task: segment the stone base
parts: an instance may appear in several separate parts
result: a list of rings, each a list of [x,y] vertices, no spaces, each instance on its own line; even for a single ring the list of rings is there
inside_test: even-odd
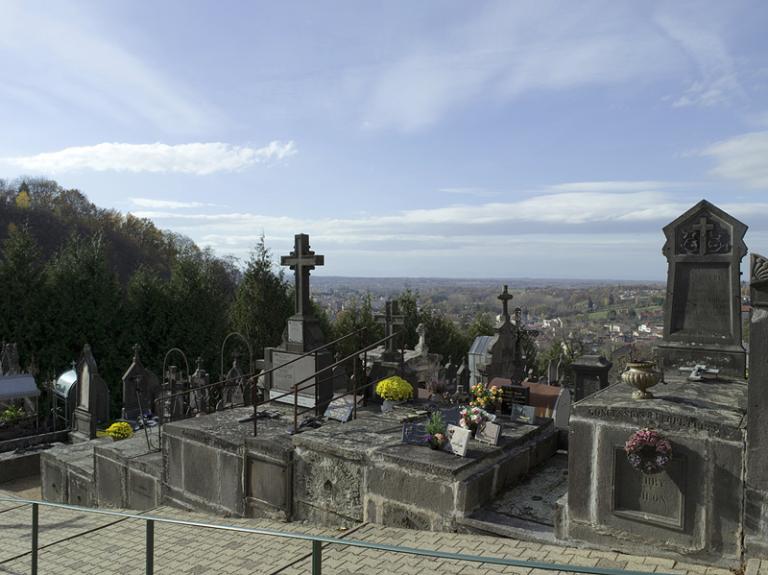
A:
[[[94,446],[113,442],[110,438],[100,438],[88,442],[71,445],[56,446],[41,453],[40,458],[41,488],[42,500],[86,506],[96,506],[97,502],[96,491],[96,485],[94,479]]]
[[[745,382],[690,382],[668,378],[669,384],[653,388],[655,399],[632,400],[630,386],[615,385],[575,404],[570,421],[569,492],[555,530],[559,536],[605,546],[632,553],[669,551],[693,560],[738,563],[741,555],[742,511],[743,507],[744,431],[747,387]],[[629,436],[642,427],[656,428],[672,442],[673,458],[662,473],[650,475],[641,473],[629,465],[623,447]]]
[[[101,445],[94,446],[94,466],[97,503],[99,507],[114,507],[141,510],[151,509],[161,504],[162,499],[161,478],[163,459],[159,451],[148,451],[146,439],[142,432],[127,439]]]
[[[720,369],[720,376],[743,379],[746,377],[746,352],[742,346],[720,346],[716,344],[699,344],[676,342],[663,342],[656,346],[655,351],[659,364],[663,366],[666,378],[674,379],[686,374],[678,369],[682,367],[692,367],[698,364],[703,364],[710,368]]]
[[[325,524],[338,525],[367,521],[390,526],[453,532],[457,527],[457,520],[485,504],[528,472],[533,467],[552,456],[556,450],[557,438],[552,421],[539,426],[510,423],[504,424],[500,446],[494,447],[472,440],[467,457],[462,458],[442,451],[433,451],[425,446],[405,445],[401,443],[402,423],[396,416],[387,417],[370,415],[340,426],[322,428],[295,437],[295,515],[297,519],[319,520]]]

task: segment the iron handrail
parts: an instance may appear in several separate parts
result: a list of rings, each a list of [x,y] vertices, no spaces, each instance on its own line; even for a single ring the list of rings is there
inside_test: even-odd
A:
[[[25,505],[32,505],[32,546],[31,555],[32,575],[37,575],[38,557],[39,507],[40,506],[146,521],[146,574],[152,575],[154,568],[154,523],[161,523],[277,537],[281,538],[308,541],[312,543],[312,575],[321,575],[322,555],[322,544],[335,545],[451,560],[554,571],[563,571],[591,575],[672,575],[667,573],[626,570],[593,566],[584,566],[474,555],[368,542],[354,539],[346,539],[296,532],[288,532],[264,528],[243,527],[177,519],[152,515],[130,513],[58,503],[25,499],[0,495],[0,501],[8,501]]]

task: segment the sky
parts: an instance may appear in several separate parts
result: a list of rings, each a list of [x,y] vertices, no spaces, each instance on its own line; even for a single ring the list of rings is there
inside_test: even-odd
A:
[[[661,228],[704,197],[751,226],[745,240],[752,251],[768,253],[768,1],[637,2],[628,0],[402,1],[249,2],[188,0],[91,2],[0,0],[0,179],[42,175],[83,192],[97,205],[146,218],[219,253],[246,259],[261,235],[276,256],[289,253],[295,233],[308,233],[313,250],[325,256],[324,275],[361,276],[504,278],[664,279],[666,271]]]

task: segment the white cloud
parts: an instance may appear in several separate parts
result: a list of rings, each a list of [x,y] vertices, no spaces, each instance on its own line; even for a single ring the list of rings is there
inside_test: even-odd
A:
[[[743,134],[714,144],[705,149],[702,153],[715,159],[716,163],[713,173],[722,177],[739,181],[750,187],[768,189],[768,131],[762,131]]]
[[[499,195],[499,192],[489,190],[479,187],[448,187],[444,188],[440,188],[438,191],[445,193],[457,195],[463,195],[477,197],[490,197]]]
[[[165,200],[145,198],[129,198],[132,204],[140,207],[162,209],[187,209],[211,206],[216,206],[216,204],[197,202],[185,202],[170,200]]]
[[[684,93],[672,101],[675,107],[693,106],[709,106],[730,103],[733,99],[743,97],[743,92],[734,63],[724,42],[714,28],[714,24],[710,23],[708,27],[697,26],[691,18],[690,9],[685,9],[674,15],[669,10],[656,13],[656,21],[664,32],[675,42],[692,63],[695,69],[694,73],[688,74],[693,79]]]
[[[58,173],[80,170],[144,172],[168,172],[204,175],[220,172],[238,171],[260,163],[283,160],[297,153],[294,141],[285,142],[273,141],[266,146],[258,148],[221,143],[195,143],[172,145],[158,143],[150,144],[103,143],[92,146],[69,147],[58,151],[29,156],[2,158],[5,163],[33,172]],[[157,205],[145,207],[163,207]]]
[[[97,21],[94,10],[85,10],[72,3],[55,3],[45,6],[24,2],[4,2],[0,8],[0,59],[4,67],[4,81],[15,94],[34,93],[34,99],[17,100],[19,104],[32,105],[42,111],[80,109],[92,116],[111,119],[133,126],[137,120],[145,121],[170,133],[194,133],[222,123],[223,113],[202,100],[182,81],[172,79],[170,74],[149,63],[149,58],[141,56],[142,39],[135,39],[133,46],[117,41],[129,37],[127,33],[107,35],[108,23]]]
[[[676,182],[670,182],[649,180],[647,181],[603,181],[571,182],[552,185],[547,187],[548,190],[561,192],[635,192],[665,189],[673,187],[678,187],[683,184]]]

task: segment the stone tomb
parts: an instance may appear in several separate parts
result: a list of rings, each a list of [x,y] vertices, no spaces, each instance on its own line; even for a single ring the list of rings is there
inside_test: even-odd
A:
[[[741,475],[744,463],[744,440],[747,388],[746,381],[693,383],[679,375],[660,390],[654,389],[655,400],[636,400],[631,397],[633,389],[623,384],[611,386],[574,404],[570,420],[569,453],[569,489],[557,527],[559,536],[634,551],[672,551],[691,558],[708,561],[736,561],[740,553],[740,524],[743,508]],[[644,474],[629,465],[623,446],[631,434],[644,427],[656,429],[672,443],[673,457],[665,470],[657,474]]]
[[[653,387],[653,399],[632,399],[633,388],[625,384],[612,385],[574,404],[570,420],[568,493],[562,503],[556,527],[558,536],[585,541],[631,552],[672,552],[697,560],[737,565],[741,558],[742,546],[747,387],[744,377],[744,353],[741,344],[739,262],[746,249],[741,239],[747,227],[704,200],[664,229],[667,239],[664,250],[669,262],[668,295],[665,305],[665,340],[656,352],[664,368],[665,385]],[[645,427],[655,429],[671,442],[673,458],[661,472],[649,475],[630,466],[623,446],[633,433]],[[694,362],[720,369],[719,378],[691,382],[679,367],[691,368]]]
[[[748,227],[704,199],[664,228],[666,239],[663,250],[669,265],[663,341],[656,349],[666,371],[676,371],[680,368],[700,364],[720,369],[722,374],[739,378],[745,378],[746,356],[741,339],[741,321],[740,262],[747,252],[743,239]]]
[[[290,255],[281,257],[281,264],[293,270],[295,275],[295,314],[289,318],[283,336],[283,343],[278,348],[264,348],[265,370],[281,367],[275,371],[265,375],[265,384],[271,398],[287,403],[294,403],[294,395],[284,395],[292,390],[295,384],[308,389],[298,392],[297,404],[306,407],[324,406],[333,398],[333,375],[330,370],[314,378],[310,377],[315,373],[333,364],[333,355],[328,349],[308,355],[300,359],[296,359],[326,343],[317,319],[312,312],[310,297],[310,271],[316,267],[324,265],[324,256],[315,254],[310,248],[308,234],[296,234],[295,239],[295,246]]]
[[[768,560],[768,301],[768,259],[753,253],[751,259],[751,301],[753,308],[750,329],[749,383],[747,431],[747,452],[745,510],[745,540],[746,552],[749,557],[760,557]]]

